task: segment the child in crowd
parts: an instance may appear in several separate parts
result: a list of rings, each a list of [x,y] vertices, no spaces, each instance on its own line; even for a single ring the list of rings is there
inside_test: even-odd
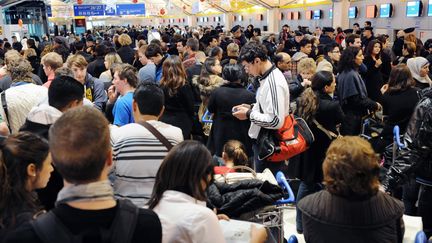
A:
[[[236,140],[230,140],[224,145],[223,149],[222,158],[225,164],[224,166],[215,166],[214,169],[215,174],[224,174],[230,172],[235,172],[235,170],[232,170],[233,167],[239,165],[246,165],[246,167],[249,163],[249,160],[247,155],[245,146],[240,142]]]

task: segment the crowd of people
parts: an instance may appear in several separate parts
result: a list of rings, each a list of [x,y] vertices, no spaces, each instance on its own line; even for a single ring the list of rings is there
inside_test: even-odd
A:
[[[160,29],[137,26],[129,27],[98,27],[80,36],[62,33],[58,36],[44,37],[38,43],[32,39],[12,37],[12,44],[6,39],[0,40],[1,141],[0,146],[0,242],[54,242],[76,240],[83,242],[104,242],[108,239],[119,242],[225,242],[218,220],[229,220],[228,216],[208,202],[208,189],[215,175],[236,172],[235,165],[247,165],[260,172],[266,169],[291,173],[301,181],[296,196],[297,205],[296,226],[298,233],[303,233],[307,242],[333,242],[336,233],[346,242],[401,242],[404,234],[402,214],[422,217],[424,231],[428,237],[432,237],[432,145],[428,135],[432,133],[431,81],[432,39],[422,43],[411,28],[399,32],[391,48],[388,35],[375,36],[370,22],[366,21],[362,29],[357,23],[350,29],[316,27],[313,33],[305,26],[293,31],[285,24],[280,33],[262,33],[260,28],[236,26],[227,31],[220,25],[213,27],[190,27],[168,26]],[[258,159],[260,145],[257,141],[264,130],[279,130],[291,114],[303,118],[314,135],[314,141],[306,151],[288,161],[271,161]],[[385,168],[380,167],[380,160],[393,141],[393,128],[397,124],[408,139],[407,152]],[[360,137],[365,119],[375,114],[383,125],[382,131],[368,141]],[[252,228],[250,242],[264,242],[268,234],[264,229]]]

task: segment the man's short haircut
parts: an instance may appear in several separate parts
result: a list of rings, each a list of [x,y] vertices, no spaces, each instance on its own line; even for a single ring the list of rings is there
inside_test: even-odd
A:
[[[303,38],[299,43],[300,47],[304,47],[309,44],[311,44],[311,41],[305,38]]]
[[[162,45],[160,40],[158,39],[154,39],[149,43],[151,44],[155,44],[161,46]]]
[[[81,41],[78,41],[77,43],[76,41],[74,45],[76,50],[78,51],[82,51],[84,49],[85,43]]]
[[[336,43],[330,43],[324,46],[324,55],[328,55],[328,53],[332,52],[334,49],[335,48],[340,46]]]
[[[354,23],[353,26],[355,26],[359,27],[361,26],[357,23]]]
[[[68,76],[74,78],[74,74],[70,68],[66,67],[61,67],[55,70],[55,77],[62,76]]]
[[[48,90],[49,105],[56,108],[56,109],[61,110],[69,105],[73,101],[77,100],[82,101],[84,96],[84,87],[82,83],[73,78],[69,76],[56,76],[52,82]]]
[[[157,85],[153,83],[141,83],[136,89],[134,93],[133,98],[138,106],[139,112],[143,115],[149,115],[158,116],[160,113],[164,104],[164,94],[162,89]]]
[[[112,69],[114,69],[114,73],[117,72],[120,79],[122,80],[126,79],[128,83],[131,87],[137,87],[138,83],[137,71],[136,68],[129,64],[125,64],[123,63],[121,64],[114,65],[116,66]]]
[[[177,43],[181,42],[183,47],[185,47],[187,44],[187,40],[185,38],[181,38],[177,40],[176,43]]]
[[[356,38],[360,38],[360,35],[356,34],[351,34],[347,35],[347,36],[345,40],[347,46],[349,46],[350,42],[352,44],[354,44]]]
[[[212,39],[216,39],[218,41],[219,40],[219,36],[217,35],[213,35],[211,36],[207,39],[207,43],[204,43],[208,45],[214,40]]]
[[[147,47],[147,50],[145,52],[146,57],[148,58],[155,57],[159,54],[159,55],[163,56],[163,52],[160,46],[161,45],[159,45],[152,43]]]
[[[251,63],[256,59],[254,58],[258,58],[262,61],[263,61],[267,60],[268,56],[267,55],[267,50],[264,45],[261,44],[256,42],[248,42],[241,50],[241,52],[239,58],[240,61],[245,61],[249,63]]]
[[[86,60],[83,56],[79,54],[74,54],[76,55],[69,56],[66,62],[68,68],[73,68],[71,67],[75,66],[79,68],[86,68],[88,66],[88,62]]]
[[[96,181],[100,178],[101,173],[104,168],[111,149],[110,142],[110,138],[109,123],[105,116],[95,108],[86,106],[73,108],[65,112],[51,127],[49,131],[49,143],[52,156],[53,162],[59,172],[67,182],[77,184],[84,184]]]
[[[188,46],[191,50],[195,52],[199,50],[199,41],[197,39],[193,38],[189,38],[188,40],[187,38],[186,46]]]
[[[102,44],[96,45],[95,49],[94,50],[94,51],[96,55],[96,56],[101,57],[103,57],[106,53],[106,49],[107,49],[105,45]]]
[[[217,46],[215,47],[214,47],[210,50],[209,55],[211,57],[215,57],[219,55],[219,54],[223,54],[223,49]]]
[[[371,21],[365,21],[365,23],[369,26],[371,26]]]
[[[42,57],[41,62],[43,65],[48,66],[55,70],[63,66],[63,62],[62,55],[61,57],[58,53],[52,52],[50,52],[48,53]]]

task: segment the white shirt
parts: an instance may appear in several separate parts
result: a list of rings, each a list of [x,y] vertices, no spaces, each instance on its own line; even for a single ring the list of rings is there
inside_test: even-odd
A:
[[[162,240],[163,243],[217,243],[224,243],[225,241],[221,227],[215,213],[205,206],[205,202],[199,201],[184,193],[176,191],[169,190],[164,192],[162,198],[157,206],[152,210],[157,213],[161,222],[163,231]]]
[[[287,82],[284,75],[282,73],[278,68],[274,68],[271,72],[260,81],[260,86],[257,91],[256,99],[257,101],[251,112],[250,117],[251,125],[249,131],[249,136],[253,139],[257,139],[261,127],[268,129],[278,129],[283,126],[285,117],[289,115],[289,90]]]
[[[12,133],[17,133],[22,125],[24,124],[27,116],[30,112],[33,107],[37,106],[42,103],[47,101],[48,93],[48,88],[30,83],[12,87],[6,90],[5,96],[8,109],[8,125],[10,126]],[[2,107],[0,114],[4,120],[5,117],[5,113]]]

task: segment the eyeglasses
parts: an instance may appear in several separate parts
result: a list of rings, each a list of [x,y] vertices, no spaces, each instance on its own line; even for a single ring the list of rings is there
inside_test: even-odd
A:
[[[332,51],[332,53],[340,53],[340,51],[338,50],[336,51]]]

